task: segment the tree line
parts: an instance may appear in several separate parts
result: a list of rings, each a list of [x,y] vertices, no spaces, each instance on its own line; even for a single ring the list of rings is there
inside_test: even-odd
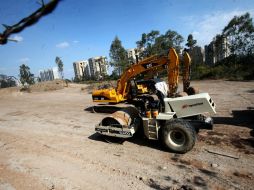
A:
[[[21,64],[23,65],[20,65],[19,72],[19,76],[21,84],[24,86],[25,84],[30,85],[35,83],[35,79],[34,74],[31,73],[30,68],[30,67],[25,64]],[[58,76],[62,79],[64,79],[63,69],[64,65],[63,62],[60,57],[56,56],[55,61],[56,64],[58,68],[58,72],[60,76]],[[41,80],[38,76],[38,80],[40,81]]]
[[[184,39],[182,36],[175,31],[171,30],[169,30],[164,34],[160,34],[159,30],[152,30],[151,32],[147,33],[143,33],[140,40],[136,42],[137,46],[136,50],[139,55],[139,59],[143,59],[152,55],[163,55],[167,54],[170,47],[174,47],[178,53],[180,52],[182,48],[181,44],[183,43]],[[127,51],[122,45],[122,43],[120,39],[116,36],[112,42],[110,47],[110,51],[109,55],[111,60],[110,65],[114,67],[113,75],[114,74],[118,74],[119,77],[123,71],[131,64],[135,62],[132,57],[128,57],[127,52]]]
[[[254,80],[254,29],[253,20],[248,12],[244,14],[239,16],[234,16],[224,28],[220,34],[216,35],[215,40],[215,52],[211,52],[217,54],[216,50],[218,46],[222,43],[224,39],[227,39],[228,45],[227,43],[228,49],[221,49],[222,53],[225,53],[225,51],[229,51],[229,56],[223,59],[218,61],[216,64],[211,67],[203,66],[199,66],[197,70],[197,74],[198,74],[196,78],[214,78],[212,79],[224,78],[232,80]]]
[[[254,27],[252,19],[248,12],[239,16],[234,16],[224,28],[221,33],[216,35],[215,38],[214,48],[208,52],[214,54],[226,53],[222,51],[228,51],[229,56],[226,57],[214,64],[209,66],[203,63],[203,61],[199,59],[197,60],[193,59],[192,68],[192,78],[196,79],[209,78],[225,78],[241,80],[246,79],[254,79]],[[168,53],[169,48],[175,48],[177,52],[188,51],[190,55],[194,58],[193,53],[193,49],[197,46],[197,42],[190,33],[185,44],[186,47],[183,46],[184,38],[177,32],[173,30],[169,30],[162,34],[157,30],[151,30],[150,32],[141,34],[141,39],[136,42],[137,47],[136,50],[139,54],[139,58],[143,59],[155,54],[160,55],[164,55]],[[134,61],[127,57],[127,51],[123,46],[121,41],[117,35],[112,42],[110,48],[110,64],[114,69],[111,77],[116,78]],[[224,48],[218,48],[222,43],[226,39],[227,43]],[[219,50],[221,52],[215,52]]]

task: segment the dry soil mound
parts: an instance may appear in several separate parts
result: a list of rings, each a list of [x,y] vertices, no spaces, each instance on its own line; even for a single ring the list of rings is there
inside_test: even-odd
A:
[[[67,86],[66,82],[62,80],[55,80],[53,81],[41,82],[30,86],[29,89],[32,92],[36,92],[49,91],[62,89]]]

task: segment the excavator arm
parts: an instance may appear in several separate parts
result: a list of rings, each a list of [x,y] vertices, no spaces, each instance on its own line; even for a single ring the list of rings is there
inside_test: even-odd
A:
[[[146,59],[142,61],[135,65],[133,65],[125,71],[121,77],[118,82],[117,89],[116,89],[118,94],[122,94],[126,98],[129,92],[129,85],[130,79],[134,78],[138,75],[144,73],[156,73],[166,69],[166,68],[168,64],[168,59],[166,56],[162,57],[153,56],[151,57]]]
[[[116,103],[126,101],[129,93],[130,85],[130,80],[134,78],[138,75],[144,73],[157,73],[166,69],[168,69],[168,80],[170,96],[175,94],[177,90],[179,73],[179,59],[175,49],[171,48],[169,52],[168,56],[152,56],[141,61],[131,66],[127,69],[125,71],[121,76],[117,83],[117,88],[106,89],[102,89],[93,91],[92,96],[94,102],[107,102]]]
[[[116,89],[110,88],[112,89],[102,89],[93,91],[92,96],[94,102],[108,102],[115,103],[122,102],[126,100],[129,92],[130,86],[130,80],[140,74],[147,72],[151,72],[155,73],[163,70],[167,68],[168,62],[168,57],[166,56],[161,57],[157,56],[152,56],[150,57],[145,59],[141,61],[137,64],[135,64],[126,69],[117,82],[117,87]]]

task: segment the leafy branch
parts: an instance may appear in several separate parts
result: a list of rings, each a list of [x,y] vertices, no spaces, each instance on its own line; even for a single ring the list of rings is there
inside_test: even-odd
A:
[[[44,0],[41,0],[40,5],[41,3],[41,7],[30,15],[29,16],[22,19],[17,23],[11,26],[5,24],[1,24],[4,26],[5,30],[1,33],[0,34],[0,45],[4,45],[5,44],[9,41],[16,41],[12,39],[8,39],[11,34],[19,33],[20,32],[27,27],[28,27],[36,23],[41,17],[51,13],[56,7],[59,2],[59,0],[50,0],[50,2],[46,4],[45,5]]]

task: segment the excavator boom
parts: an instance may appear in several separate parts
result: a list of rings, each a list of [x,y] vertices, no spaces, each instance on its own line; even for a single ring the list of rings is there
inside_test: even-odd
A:
[[[141,61],[136,64],[132,65],[124,71],[117,83],[117,88],[106,89],[102,89],[93,91],[92,96],[94,102],[108,102],[115,103],[122,102],[127,100],[130,89],[130,80],[136,77],[137,75],[145,73],[153,73],[155,74],[162,71],[167,69],[168,73],[168,78],[169,90],[170,96],[174,96],[177,90],[179,73],[179,59],[175,49],[171,48],[169,52],[168,56],[152,56]]]

